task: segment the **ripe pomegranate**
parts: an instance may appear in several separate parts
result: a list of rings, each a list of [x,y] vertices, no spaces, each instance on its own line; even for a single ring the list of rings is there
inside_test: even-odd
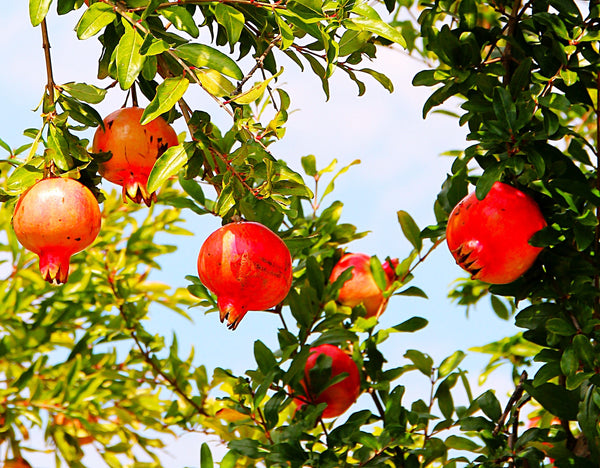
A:
[[[200,250],[198,258],[198,271],[200,279],[207,288],[217,295],[221,323],[227,318],[229,329],[235,329],[248,310],[265,310],[278,304],[285,298],[291,286],[292,276],[292,269],[290,252],[282,240],[274,233],[262,224],[254,222],[235,222],[224,226],[212,233],[205,241]]]
[[[537,203],[529,196],[509,185],[497,181],[483,200],[478,200],[473,192],[458,203],[449,216],[446,233],[448,246],[457,263],[465,270],[472,274],[472,278],[493,284],[503,284],[513,282],[530,268],[542,249],[528,244],[531,236],[547,225]]]
[[[322,414],[322,418],[331,418],[339,416],[345,412],[356,400],[360,393],[360,378],[357,365],[351,357],[339,348],[330,344],[324,344],[319,346],[311,348],[311,353],[308,358],[305,366],[304,377],[301,383],[306,393],[306,396],[299,396],[294,398],[295,403],[300,407],[305,404],[313,404],[326,403],[327,405]],[[349,374],[344,379],[326,388],[320,394],[315,395],[311,388],[310,379],[310,371],[315,365],[318,358],[321,354],[325,354],[331,358],[331,378],[343,373]]]
[[[380,316],[384,312],[388,302],[388,298],[384,298],[382,291],[376,283],[373,277],[370,266],[370,256],[362,253],[346,253],[341,258],[332,270],[329,281],[333,282],[348,268],[353,267],[351,278],[345,282],[339,292],[338,301],[345,306],[352,307],[362,303],[366,310],[366,317]],[[392,263],[384,262],[382,266],[386,274],[386,281],[388,288],[396,278],[394,269],[398,262],[396,258]]]
[[[145,125],[139,124],[144,110],[137,107],[130,107],[116,110],[104,119],[104,130],[99,126],[94,136],[92,148],[92,152],[112,152],[112,158],[99,165],[99,172],[106,179],[123,187],[123,200],[128,197],[136,203],[143,201],[148,206],[157,199],[155,193],[148,193],[147,188],[148,177],[157,159],[170,147],[178,144],[177,136],[173,128],[160,116]]]
[[[12,221],[14,230],[18,240],[24,247],[38,255],[41,274],[47,282],[65,283],[68,277],[70,257],[86,248],[94,241],[100,230],[101,222],[101,215],[98,203],[92,192],[79,182],[69,178],[50,178],[39,181],[20,196],[15,208]]]

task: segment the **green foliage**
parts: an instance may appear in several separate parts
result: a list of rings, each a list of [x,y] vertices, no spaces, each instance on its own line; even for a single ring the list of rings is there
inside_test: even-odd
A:
[[[0,140],[9,158],[0,162],[0,226],[8,270],[1,289],[0,371],[3,381],[0,432],[16,459],[30,430],[40,431],[55,448],[56,465],[82,466],[83,446],[91,440],[107,466],[162,466],[158,458],[165,436],[193,430],[218,437],[228,448],[219,466],[540,467],[550,456],[558,466],[597,466],[600,459],[599,323],[599,242],[598,109],[600,54],[598,47],[598,5],[565,0],[509,3],[476,0],[354,2],[310,0],[266,1],[229,0],[224,2],[136,0],[110,1],[56,0],[58,14],[80,15],[74,35],[82,41],[96,36],[102,45],[97,74],[106,88],[71,81],[61,85],[49,80],[40,103],[41,124],[24,132],[31,142],[17,149]],[[361,63],[376,56],[376,47],[397,44],[430,66],[414,76],[413,85],[435,88],[423,107],[424,117],[452,99],[461,101],[458,123],[468,127],[470,145],[454,157],[451,173],[443,182],[434,207],[435,224],[421,229],[407,211],[397,210],[399,226],[412,249],[397,264],[389,287],[381,260],[372,256],[369,270],[385,298],[428,296],[411,282],[418,267],[442,241],[449,212],[471,188],[481,199],[499,179],[525,190],[538,202],[549,224],[529,241],[545,249],[532,269],[510,285],[489,285],[469,279],[458,281],[449,296],[469,309],[487,295],[494,313],[525,331],[473,350],[492,355],[481,380],[502,364],[510,363],[516,390],[506,403],[491,390],[475,397],[462,363],[467,354],[459,349],[437,363],[425,350],[411,349],[393,360],[383,354],[384,343],[400,333],[418,333],[428,322],[417,315],[384,329],[375,317],[367,318],[362,303],[350,308],[336,301],[350,270],[331,283],[329,274],[349,243],[366,235],[341,219],[342,201],[329,201],[337,179],[359,162],[337,169],[337,160],[320,169],[313,155],[302,157],[302,175],[272,153],[269,145],[284,136],[293,94],[283,89],[282,53],[315,76],[329,98],[331,76],[338,68],[356,83],[361,96],[367,89],[358,76],[369,76],[392,93],[394,85],[383,73]],[[177,338],[150,333],[143,325],[151,307],[160,306],[187,318],[191,305],[210,313],[218,310],[216,298],[196,276],[188,274],[189,287],[176,290],[148,278],[166,254],[176,253],[176,246],[163,243],[163,234],[189,235],[181,225],[183,209],[197,215],[211,214],[228,222],[240,219],[260,222],[277,232],[288,246],[294,262],[293,285],[286,299],[271,311],[281,318],[276,350],[257,340],[254,345],[255,368],[240,376],[218,367],[210,378],[205,367],[194,365],[194,353],[181,357]],[[37,181],[47,176],[74,177],[90,188],[102,204],[103,231],[90,248],[74,256],[68,284],[58,287],[45,283],[37,273],[35,256],[21,248],[9,223],[16,198]],[[82,132],[104,125],[95,105],[118,89],[130,91],[135,106],[139,90],[148,101],[142,121],[184,119],[188,132],[158,158],[148,180],[148,190],[161,192],[156,206],[141,210],[99,190],[99,167],[111,154],[92,154]],[[302,382],[311,347],[326,343],[344,348],[361,370],[361,393],[372,406],[354,409],[333,421],[321,418],[326,404],[307,404],[296,410],[295,398],[309,398]],[[231,118],[230,128],[217,128],[208,112],[191,107],[185,95],[199,87]],[[29,0],[31,26],[42,29],[47,69],[51,71],[47,18],[52,0]],[[331,378],[331,359],[319,359],[310,374],[319,392],[343,380],[344,375]],[[424,382],[422,395],[410,402],[401,378],[409,373]],[[538,406],[540,419],[524,428],[520,413],[528,402]],[[202,443],[199,452],[201,467],[215,466],[210,446]],[[140,450],[153,461],[139,461]],[[535,366],[531,377],[523,368]]]

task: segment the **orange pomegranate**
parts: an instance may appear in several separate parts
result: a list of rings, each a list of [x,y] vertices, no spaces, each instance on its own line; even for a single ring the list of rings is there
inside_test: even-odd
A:
[[[99,233],[101,225],[101,215],[98,203],[92,192],[78,181],[68,178],[47,178],[36,183],[20,196],[15,208],[12,221],[13,227],[18,240],[26,248],[39,256],[39,265],[42,276],[48,282],[64,283],[68,280],[70,257],[74,254],[83,250],[93,242]]]
[[[532,266],[542,249],[531,245],[529,241],[534,234],[546,226],[546,222],[536,202],[529,196],[517,189],[504,183],[496,182],[483,200],[478,200],[474,192],[468,195],[459,202],[449,216],[446,232],[447,245],[459,266],[470,273],[472,278],[493,284],[503,284],[513,282],[522,275]]]
[[[366,310],[366,317],[380,316],[385,310],[387,306],[388,299],[383,296],[383,292],[376,283],[371,271],[370,262],[371,257],[362,253],[346,253],[338,262],[334,267],[331,273],[329,281],[333,282],[346,270],[352,267],[352,276],[344,283],[339,292],[338,301],[345,306],[352,307],[362,303]],[[392,284],[395,279],[394,265],[398,263],[398,259],[392,260],[392,265],[388,262],[384,262],[382,266],[386,274],[386,283],[388,287]]]
[[[304,377],[301,383],[307,395],[294,398],[295,403],[300,407],[306,404],[313,404],[326,403],[327,405],[322,414],[322,418],[332,418],[342,415],[356,400],[360,393],[360,378],[357,365],[351,357],[338,347],[330,344],[325,344],[311,348],[311,353],[308,358],[305,366]],[[310,382],[310,371],[315,365],[320,355],[327,355],[331,360],[331,379],[343,373],[349,374],[344,379],[323,389],[319,394],[315,394]]]
[[[116,110],[104,119],[104,129],[98,128],[94,136],[92,147],[92,152],[112,152],[112,158],[99,165],[99,172],[106,179],[123,187],[123,200],[128,197],[136,203],[143,201],[148,206],[157,199],[155,193],[148,193],[147,188],[148,177],[157,159],[170,147],[178,144],[177,135],[173,129],[161,116],[144,125],[139,124],[144,110],[138,107],[129,107]]]
[[[248,310],[266,310],[278,304],[286,297],[292,283],[292,265],[290,252],[279,236],[260,223],[252,222],[234,222],[218,229],[207,238],[201,247],[198,258],[198,270],[200,281],[217,296],[221,322],[227,319],[229,329],[235,329]]]

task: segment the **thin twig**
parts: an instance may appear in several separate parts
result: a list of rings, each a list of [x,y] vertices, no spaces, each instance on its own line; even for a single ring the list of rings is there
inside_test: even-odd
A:
[[[51,46],[50,45],[46,19],[44,18],[41,23],[41,27],[43,47],[46,65],[47,79],[47,83],[46,88],[48,92],[49,98],[51,103],[54,104],[55,100],[54,90],[55,86],[53,75],[52,64],[50,50]]]
[[[503,413],[498,421],[497,420],[496,426],[493,431],[494,436],[498,435],[513,407],[516,402],[520,399],[522,395],[524,390],[523,386],[527,377],[527,372],[523,371],[520,378],[519,383],[515,389],[508,402]]]
[[[271,41],[268,45],[264,52],[256,59],[256,63],[252,69],[246,74],[238,84],[234,94],[240,94],[243,86],[252,76],[259,68],[263,69],[264,61],[269,53],[281,38],[281,34],[277,34]]]

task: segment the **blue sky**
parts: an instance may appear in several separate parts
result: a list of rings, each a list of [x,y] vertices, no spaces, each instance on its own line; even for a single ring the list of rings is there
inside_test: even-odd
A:
[[[411,250],[403,236],[395,214],[400,209],[410,212],[421,228],[434,223],[433,203],[451,163],[449,158],[438,156],[444,151],[466,147],[465,132],[453,118],[433,113],[424,121],[420,111],[431,90],[411,87],[411,79],[422,65],[399,50],[379,50],[377,60],[369,66],[383,72],[391,78],[396,89],[392,95],[368,77],[366,95],[357,98],[356,86],[341,72],[334,74],[331,85],[331,98],[327,103],[319,81],[311,72],[300,73],[296,65],[282,58],[285,71],[281,79],[292,100],[292,110],[285,138],[271,147],[275,155],[300,172],[300,157],[314,153],[321,168],[336,158],[340,168],[357,158],[363,162],[339,178],[329,202],[339,199],[345,204],[342,220],[356,225],[359,229],[372,231],[367,237],[348,246],[350,251],[404,258]],[[393,297],[381,320],[382,327],[392,326],[414,315],[425,317],[430,323],[426,329],[414,334],[395,334],[382,348],[392,367],[406,363],[403,355],[408,348],[428,352],[438,363],[456,350],[481,345],[518,332],[513,324],[496,318],[486,302],[472,311],[467,320],[464,310],[453,305],[447,297],[451,281],[463,275],[443,244],[416,270],[414,283],[428,294],[430,300]],[[39,28],[32,28],[28,20],[26,1],[5,4],[0,22],[0,56],[4,70],[0,75],[0,137],[14,148],[28,141],[21,135],[25,128],[39,125],[41,119],[34,109],[41,98],[46,78]],[[198,364],[205,364],[210,372],[216,365],[241,373],[255,366],[252,350],[256,338],[275,348],[278,317],[261,313],[248,313],[236,331],[232,332],[219,322],[216,314],[205,315],[197,308],[190,311],[195,321],[192,325],[168,311],[155,310],[147,326],[170,337],[173,329],[178,335],[181,350],[194,345]],[[83,42],[77,41],[73,29],[79,17],[78,13],[59,18],[53,11],[48,20],[56,83],[79,81],[96,84],[96,59],[100,49],[96,38]],[[154,277],[175,286],[187,286],[186,275],[196,273],[196,257],[203,240],[220,225],[218,219],[188,215],[185,227],[195,233],[195,237],[181,239],[179,251],[164,260],[163,270]],[[186,435],[169,449],[173,456],[165,458],[167,467],[198,466],[199,436]],[[212,100],[195,91],[189,99],[193,106],[206,110],[219,125],[226,126],[229,118]],[[496,389],[501,397],[511,389],[508,368],[496,372],[486,385]],[[487,356],[469,355],[462,365],[470,371],[472,385],[476,385],[476,377],[487,361]],[[99,108],[103,116],[122,104],[125,95],[115,87]],[[417,398],[426,394],[427,379],[407,378],[407,398]],[[368,400],[360,399],[358,403],[368,405]]]

